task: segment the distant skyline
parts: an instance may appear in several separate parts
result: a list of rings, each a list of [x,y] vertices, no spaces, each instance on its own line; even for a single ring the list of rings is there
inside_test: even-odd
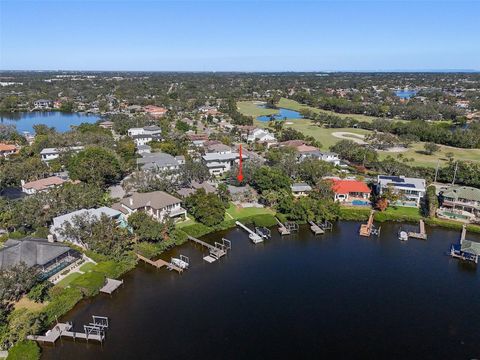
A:
[[[237,71],[241,72],[284,71],[403,71],[480,70],[480,28],[478,24],[480,9],[479,1],[289,1],[242,1],[238,0],[218,1],[64,1],[60,2],[46,1],[0,0],[0,70],[193,71]]]

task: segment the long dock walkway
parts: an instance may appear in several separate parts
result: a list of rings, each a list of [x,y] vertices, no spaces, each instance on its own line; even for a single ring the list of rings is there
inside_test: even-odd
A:
[[[369,217],[367,224],[362,224],[360,228],[359,234],[362,236],[364,236],[368,237],[371,235],[373,227],[374,213],[374,211],[372,210]]]
[[[242,222],[236,221],[236,225],[242,228],[249,233],[249,237],[251,241],[255,244],[262,242],[263,242],[263,238],[254,232],[246,226],[241,223]]]
[[[175,265],[164,260],[160,259],[154,261],[147,258],[137,253],[136,252],[137,257],[144,262],[154,266],[157,268],[166,267],[167,269],[177,271],[178,273],[182,273],[183,269]]]
[[[313,221],[309,221],[311,231],[316,235],[320,234],[324,234],[324,230],[314,222]]]
[[[408,237],[410,237],[425,240],[427,239],[427,236],[425,228],[424,220],[420,220],[419,223],[419,232],[408,232]]]

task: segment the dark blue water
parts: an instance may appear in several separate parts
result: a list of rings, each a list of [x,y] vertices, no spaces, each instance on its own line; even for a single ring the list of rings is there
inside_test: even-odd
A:
[[[396,96],[404,99],[408,99],[416,95],[417,91],[411,90],[396,90],[395,92]]]
[[[236,229],[208,236],[209,242],[225,237],[233,241],[233,249],[229,256],[213,264],[204,263],[200,249],[189,243],[164,256],[165,260],[180,253],[190,256],[191,269],[182,275],[142,264],[125,276],[125,285],[111,296],[102,295],[81,304],[61,320],[73,320],[79,330],[94,315],[110,316],[111,324],[104,346],[64,340],[53,347],[43,347],[44,359],[317,359],[321,358],[376,359],[467,359],[480,357],[480,283],[477,269],[444,255],[451,243],[458,240],[460,232],[428,227],[429,239],[400,242],[396,235],[400,224],[383,224],[380,238],[362,238],[357,235],[359,223],[342,222],[330,233],[315,238],[306,227],[290,238],[281,238],[274,230],[274,238],[263,244],[252,245],[244,231]]]
[[[99,115],[72,113],[66,113],[54,111],[49,112],[31,112],[9,113],[0,113],[0,124],[15,125],[18,132],[25,132],[34,133],[33,125],[42,124],[55,128],[59,132],[65,132],[70,130],[72,125],[77,126],[83,123],[94,123],[100,119]]]
[[[298,112],[293,110],[282,108],[278,108],[279,112],[273,116],[275,120],[283,120],[286,118],[290,120],[293,119],[301,119],[304,117]],[[271,116],[260,116],[256,118],[259,121],[266,122],[264,121],[269,121],[271,120]],[[264,107],[260,105],[259,105],[259,107]]]

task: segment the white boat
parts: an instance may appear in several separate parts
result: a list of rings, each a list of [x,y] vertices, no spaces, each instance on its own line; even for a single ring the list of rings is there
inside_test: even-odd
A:
[[[399,240],[403,241],[407,241],[408,239],[408,233],[405,231],[400,231],[399,234]]]
[[[172,258],[171,261],[171,263],[179,268],[184,269],[188,269],[189,263],[185,261],[178,258]]]

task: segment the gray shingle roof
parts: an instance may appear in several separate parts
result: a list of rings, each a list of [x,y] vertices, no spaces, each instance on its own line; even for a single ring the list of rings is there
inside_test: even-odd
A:
[[[121,202],[124,205],[133,210],[146,207],[151,207],[154,209],[162,209],[170,205],[181,203],[181,200],[165,192],[161,191],[154,191],[156,192],[142,193],[133,193],[132,196],[122,199]]]
[[[30,267],[38,265],[44,265],[71,250],[69,247],[62,244],[49,242],[45,239],[33,238],[23,238],[25,239],[18,240],[10,239],[5,242],[4,247],[0,249],[0,269],[5,269],[19,264],[23,262]]]

